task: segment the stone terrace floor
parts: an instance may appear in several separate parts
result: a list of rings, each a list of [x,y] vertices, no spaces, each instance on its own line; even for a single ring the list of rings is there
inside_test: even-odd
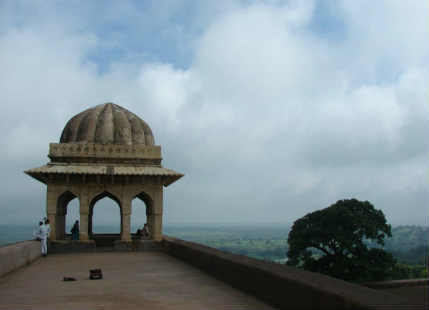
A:
[[[261,310],[274,308],[226,284],[179,260],[159,252],[113,253],[97,253],[55,254],[39,259],[30,265],[0,278],[0,309],[118,309],[122,310],[135,309],[227,309],[254,309]],[[101,268],[103,272],[103,280],[89,280],[89,269]],[[78,281],[70,282],[62,282],[63,276],[74,277]]]

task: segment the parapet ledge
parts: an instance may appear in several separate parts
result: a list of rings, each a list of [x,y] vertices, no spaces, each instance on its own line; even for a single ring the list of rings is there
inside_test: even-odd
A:
[[[203,245],[174,238],[165,235],[162,242],[164,251],[171,255],[197,267],[237,288],[241,289],[281,309],[396,309],[419,309],[417,305],[410,305],[410,301],[394,295],[337,279],[317,273],[310,272],[277,263],[250,258],[246,256],[228,253]]]
[[[379,289],[396,288],[405,287],[424,286],[428,286],[429,284],[429,278],[422,278],[420,279],[407,279],[401,280],[381,281],[364,283],[363,285],[368,287],[370,288]]]
[[[104,158],[127,159],[162,159],[161,154],[161,146],[131,145],[102,144],[90,143],[80,144],[82,143],[50,143],[49,148],[49,158],[54,159],[64,157],[68,158],[73,157],[77,158],[81,157],[86,158]]]
[[[24,241],[22,242],[18,242],[13,244],[9,244],[4,246],[0,246],[0,277],[1,277],[28,264],[29,264],[41,256],[40,245],[40,241]]]

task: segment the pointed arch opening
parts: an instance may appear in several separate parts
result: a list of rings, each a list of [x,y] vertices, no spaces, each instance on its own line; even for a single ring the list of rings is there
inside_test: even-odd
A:
[[[109,192],[106,191],[99,194],[92,199],[89,205],[89,210],[88,231],[90,238],[95,240],[98,246],[103,246],[105,242],[106,245],[120,238],[120,234],[122,230],[121,219],[122,216],[121,211],[121,202],[116,196]]]
[[[152,226],[151,216],[153,208],[153,200],[146,192],[142,192],[137,195],[133,197],[131,204],[132,211],[131,216],[131,227],[132,235],[133,239],[151,239],[152,237],[151,231],[153,231]],[[144,229],[144,225],[148,225],[146,229]]]
[[[72,238],[67,233],[71,228],[70,223],[74,223],[74,221],[79,220],[79,202],[76,195],[70,191],[66,191],[60,195],[57,200],[57,206],[55,223],[56,227],[55,231],[57,240],[62,240]]]

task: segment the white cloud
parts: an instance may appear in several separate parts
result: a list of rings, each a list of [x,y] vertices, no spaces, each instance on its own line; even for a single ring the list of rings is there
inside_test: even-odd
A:
[[[342,2],[335,8],[346,28],[344,39],[333,41],[317,36],[310,26],[317,12],[314,1],[293,1],[286,4],[276,1],[262,1],[250,5],[222,4],[207,22],[200,21],[196,13],[190,27],[171,21],[168,17],[180,15],[181,5],[157,20],[158,26],[171,34],[177,30],[192,46],[192,60],[186,69],[173,63],[145,61],[138,57],[111,61],[106,72],[99,73],[100,64],[88,57],[108,43],[85,17],[82,27],[72,27],[73,17],[67,16],[64,23],[54,17],[56,28],[30,26],[11,27],[0,34],[0,66],[5,69],[0,75],[0,87],[4,100],[0,144],[8,147],[7,160],[16,162],[15,168],[39,161],[43,165],[49,142],[57,141],[66,121],[81,110],[106,101],[113,101],[141,116],[152,127],[157,142],[163,145],[164,165],[185,172],[186,178],[166,189],[166,221],[292,221],[307,212],[327,206],[339,199],[351,197],[371,201],[385,212],[392,222],[421,223],[429,193],[427,183],[429,145],[425,136],[428,131],[428,16],[427,3],[414,1],[410,6],[402,2]],[[213,3],[197,7],[205,17]],[[140,16],[138,10],[133,14],[127,7],[131,24]],[[32,183],[23,176],[12,182]],[[404,205],[416,211],[406,214]],[[108,24],[112,17],[106,15],[104,23]],[[3,193],[12,202],[15,196]],[[30,147],[36,152],[23,154]]]
[[[384,210],[398,222],[389,208],[397,209],[390,189],[395,173],[404,183],[403,188],[414,187],[410,182],[421,185],[422,179],[403,179],[396,166],[406,166],[410,159],[408,152],[414,141],[428,130],[426,102],[428,98],[425,86],[427,63],[418,70],[408,66],[420,62],[421,58],[410,61],[407,51],[400,55],[394,55],[398,65],[391,70],[397,75],[382,76],[378,73],[368,77],[361,72],[377,71],[384,52],[397,45],[396,41],[387,41],[388,45],[371,53],[371,42],[365,40],[359,60],[366,68],[358,69],[354,63],[345,65],[346,54],[352,47],[359,53],[364,35],[362,25],[353,25],[354,19],[349,19],[349,39],[342,49],[338,46],[329,46],[308,32],[291,27],[284,22],[282,10],[265,6],[255,6],[231,12],[209,28],[201,39],[195,62],[189,71],[199,81],[201,94],[194,94],[202,107],[185,119],[201,117],[208,128],[205,132],[209,146],[205,142],[197,154],[217,154],[210,146],[224,152],[223,158],[211,157],[218,169],[220,161],[225,160],[224,172],[215,172],[223,177],[225,172],[250,175],[239,187],[245,196],[256,195],[253,188],[278,187],[278,192],[270,191],[268,204],[276,204],[278,213],[291,220],[300,213],[298,208],[284,212],[280,206],[305,191],[309,194],[296,202],[306,210],[322,207],[320,201],[332,201],[354,195],[361,199],[376,199]],[[212,183],[212,179],[207,176],[206,186],[216,186],[221,196],[206,208],[213,208],[228,194],[229,179],[225,185]],[[371,28],[370,37],[395,36],[385,28]],[[404,82],[412,78],[421,81],[404,91]],[[257,202],[245,202],[250,211],[257,208]],[[218,136],[211,136],[209,126],[215,124]],[[427,170],[427,164],[419,158],[417,162],[422,170]],[[408,126],[417,126],[422,132],[405,131]],[[409,203],[425,205],[410,195]],[[428,147],[418,149],[419,154],[428,154]],[[201,156],[201,170],[208,169],[203,167],[207,157]],[[206,195],[202,186],[198,189],[202,198]],[[191,100],[189,106],[198,105]],[[417,215],[413,220],[409,221],[420,221]],[[220,115],[230,115],[226,119]],[[389,177],[379,177],[387,173]],[[286,176],[279,179],[278,174]],[[282,191],[281,181],[285,184]]]
[[[180,69],[174,69],[171,65],[165,64],[149,64],[142,67],[139,79],[139,90],[148,102],[155,103],[150,107],[153,109],[152,113],[158,116],[162,116],[164,120],[158,120],[163,124],[176,128],[176,123],[180,120],[177,114],[180,112],[181,107],[188,103],[192,94],[192,89],[196,87],[192,83],[189,71],[184,71]]]

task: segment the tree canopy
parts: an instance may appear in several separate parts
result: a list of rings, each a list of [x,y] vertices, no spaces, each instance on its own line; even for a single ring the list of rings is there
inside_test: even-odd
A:
[[[395,261],[392,255],[377,247],[370,248],[365,244],[366,240],[380,246],[384,245],[385,236],[391,236],[391,226],[387,224],[385,216],[381,210],[376,210],[370,202],[366,201],[362,202],[356,199],[340,200],[327,208],[310,213],[295,221],[288,237],[289,249],[287,253],[288,259],[287,264],[305,269],[310,271],[322,273],[349,281],[363,281],[382,280],[394,269]]]

